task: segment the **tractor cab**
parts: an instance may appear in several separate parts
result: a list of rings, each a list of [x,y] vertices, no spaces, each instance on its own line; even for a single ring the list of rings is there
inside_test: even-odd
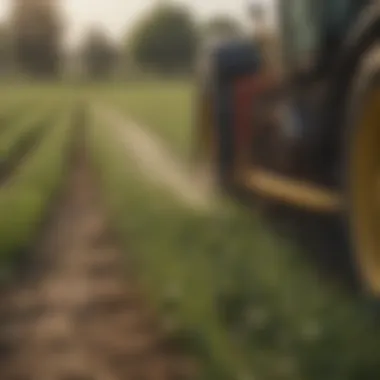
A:
[[[236,176],[244,177],[249,168],[253,168],[308,182],[315,182],[334,188],[337,178],[329,150],[333,138],[326,138],[326,120],[331,120],[328,104],[334,89],[335,70],[349,32],[370,0],[277,0],[278,29],[266,28],[266,34],[243,39],[220,42],[209,49],[200,82],[201,95],[199,99],[203,111],[200,112],[202,120],[197,133],[197,152],[202,151],[202,157],[211,154],[224,184],[233,181]],[[252,12],[253,23],[261,23],[262,12],[257,11]]]

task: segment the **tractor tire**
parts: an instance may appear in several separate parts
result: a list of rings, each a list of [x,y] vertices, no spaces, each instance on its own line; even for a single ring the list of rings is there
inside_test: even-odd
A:
[[[380,295],[380,127],[380,43],[376,42],[364,53],[353,81],[351,95],[346,103],[343,156],[342,162],[343,184],[343,191],[346,207],[343,215],[346,227],[348,241],[352,252],[351,256],[353,267],[357,275],[360,286],[364,293],[377,299]]]

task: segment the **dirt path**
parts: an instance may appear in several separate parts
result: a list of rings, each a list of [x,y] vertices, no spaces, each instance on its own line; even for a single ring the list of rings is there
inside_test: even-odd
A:
[[[97,197],[83,154],[77,162],[69,180],[68,188],[35,254],[33,268],[22,282],[1,293],[0,336],[0,380],[159,380],[173,379],[173,365],[162,348],[159,336],[132,275],[128,279],[123,268],[123,255],[113,241],[106,227],[104,216],[97,202]]]
[[[123,116],[113,109],[97,103],[93,108],[96,117],[100,118],[110,125],[116,127],[125,145],[127,150],[134,160],[135,163],[148,178],[160,184],[170,191],[180,201],[187,206],[202,212],[210,210],[216,198],[212,187],[212,183],[206,181],[206,177],[200,176],[197,178],[189,172],[189,168],[181,164],[177,158],[172,156],[168,150],[163,145],[154,135],[141,126],[134,123]]]

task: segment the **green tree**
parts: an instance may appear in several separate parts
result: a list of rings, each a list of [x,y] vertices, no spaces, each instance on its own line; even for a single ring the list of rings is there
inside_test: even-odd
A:
[[[118,56],[118,52],[116,47],[111,40],[103,30],[97,27],[92,27],[88,32],[83,44],[81,54],[83,66],[85,69],[88,76],[93,79],[107,78],[112,74],[116,67]]]
[[[54,76],[58,74],[61,62],[61,43],[62,27],[60,10],[57,0],[42,1],[28,0],[13,0],[12,27],[12,35],[14,43],[14,49],[15,59],[19,68],[24,72],[29,74],[41,76]]]
[[[135,62],[142,67],[163,72],[173,72],[189,70],[192,66],[196,55],[198,40],[197,26],[188,10],[182,7],[169,3],[165,3],[158,6],[144,19],[140,22],[132,35],[130,46],[130,53]]]

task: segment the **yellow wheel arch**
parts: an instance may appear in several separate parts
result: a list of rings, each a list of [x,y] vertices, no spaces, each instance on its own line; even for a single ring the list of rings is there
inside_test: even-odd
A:
[[[358,271],[367,292],[378,297],[380,296],[380,83],[376,78],[380,72],[380,50],[377,44],[368,56],[362,71],[362,77],[358,79],[358,88],[352,103],[350,113],[356,116],[351,120],[353,124],[350,133],[348,154],[349,152],[348,181],[348,204],[351,238]]]

